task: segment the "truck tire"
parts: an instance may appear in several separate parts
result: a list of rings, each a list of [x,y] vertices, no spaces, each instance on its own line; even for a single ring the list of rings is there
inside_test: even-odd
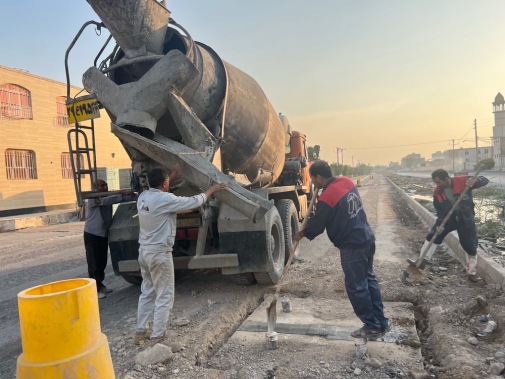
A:
[[[283,273],[285,261],[285,248],[283,228],[281,219],[276,207],[272,207],[265,215],[265,234],[266,244],[267,272],[255,272],[254,274],[256,281],[260,284],[272,285],[277,283]]]
[[[285,264],[287,262],[295,241],[295,237],[300,228],[300,224],[298,218],[298,213],[295,206],[293,201],[289,199],[282,199],[277,202],[276,206],[278,210],[283,225],[283,229],[285,245]],[[294,259],[298,258],[300,248],[298,246],[294,254]]]
[[[142,278],[141,276],[126,274],[122,274],[123,279],[127,282],[134,285],[140,285],[142,282]]]
[[[241,285],[248,286],[256,283],[256,279],[254,274],[252,273],[244,273],[240,274],[237,274],[227,275],[227,278],[232,282],[236,284]]]

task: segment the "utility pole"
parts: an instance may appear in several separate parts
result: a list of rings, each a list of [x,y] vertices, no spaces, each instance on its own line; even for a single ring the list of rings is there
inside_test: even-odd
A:
[[[453,175],[454,177],[455,169],[455,156],[454,156],[455,154],[454,149],[455,141],[453,138],[452,143],[452,155],[453,171]]]
[[[476,168],[479,161],[479,156],[478,141],[477,130],[477,126],[476,119],[474,119],[474,123],[475,137],[476,155],[476,166],[475,166]]]
[[[343,167],[343,151],[346,150],[338,147],[336,147],[337,165],[342,165]]]

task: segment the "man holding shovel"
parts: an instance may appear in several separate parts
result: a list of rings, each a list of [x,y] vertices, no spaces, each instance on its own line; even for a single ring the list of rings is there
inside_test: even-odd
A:
[[[326,229],[327,234],[333,244],[340,249],[341,264],[345,277],[345,285],[347,293],[356,315],[364,323],[362,327],[350,333],[353,338],[377,338],[390,330],[389,320],[384,315],[380,289],[373,270],[373,261],[375,250],[375,237],[367,219],[360,196],[354,183],[347,177],[332,177],[331,169],[327,162],[317,161],[311,165],[309,171],[312,181],[317,188],[322,188],[316,208],[315,214],[309,218],[305,228],[297,233],[296,238],[297,242],[304,237],[312,240]]]
[[[474,216],[475,216],[472,190],[486,185],[489,181],[486,177],[480,176],[473,178],[466,176],[457,176],[450,178],[448,172],[442,169],[437,169],[432,174],[432,180],[437,185],[434,191],[433,202],[437,216],[436,222],[428,234],[421,250],[421,254],[429,245],[431,240],[437,231],[440,232],[425,255],[426,259],[429,263],[438,245],[442,243],[447,234],[455,230],[457,231],[460,243],[466,254],[466,269],[469,279],[473,282],[477,282],[481,280],[476,274],[478,239],[476,229]],[[461,195],[464,195],[459,204],[450,217],[442,230],[438,229]],[[468,190],[464,193],[467,186]]]

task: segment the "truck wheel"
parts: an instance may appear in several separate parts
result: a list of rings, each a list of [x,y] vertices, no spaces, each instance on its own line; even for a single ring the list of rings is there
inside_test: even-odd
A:
[[[294,204],[292,200],[287,199],[279,200],[276,206],[278,210],[282,221],[283,227],[285,246],[285,263],[287,263],[289,256],[294,245],[296,233],[299,231],[300,224],[298,218],[298,213]],[[294,254],[294,258],[298,258],[299,252],[299,248],[298,246]]]
[[[134,285],[140,285],[142,282],[142,278],[141,276],[133,275],[122,274],[123,279],[127,282]]]
[[[258,283],[269,285],[277,283],[283,272],[285,261],[285,248],[283,228],[281,219],[276,207],[272,207],[265,215],[265,231],[267,262],[267,272],[255,272],[254,275]]]
[[[243,285],[246,286],[251,285],[256,283],[256,279],[253,273],[244,273],[240,274],[237,274],[227,275],[227,278],[232,282],[239,285]]]

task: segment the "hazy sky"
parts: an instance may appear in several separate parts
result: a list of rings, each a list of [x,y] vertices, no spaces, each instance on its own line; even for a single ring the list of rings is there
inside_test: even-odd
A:
[[[388,164],[414,151],[429,159],[434,151],[451,149],[453,138],[457,147],[475,147],[473,122],[476,118],[480,146],[489,146],[494,122],[491,104],[499,90],[505,94],[505,49],[503,45],[505,6],[504,0],[382,0],[372,1],[350,0],[268,0],[245,1],[237,0],[168,0],[167,5],[174,19],[186,29],[194,39],[210,46],[226,61],[246,72],[258,81],[277,111],[286,114],[293,128],[305,132],[311,145],[321,145],[321,157],[331,162],[336,161],[336,147],[344,149],[344,163]],[[64,57],[66,49],[84,22],[99,19],[85,0],[4,1],[0,15],[2,27],[0,64],[65,82]],[[73,84],[80,86],[82,73],[91,66],[108,33],[99,36],[89,27],[70,55],[70,72]]]

